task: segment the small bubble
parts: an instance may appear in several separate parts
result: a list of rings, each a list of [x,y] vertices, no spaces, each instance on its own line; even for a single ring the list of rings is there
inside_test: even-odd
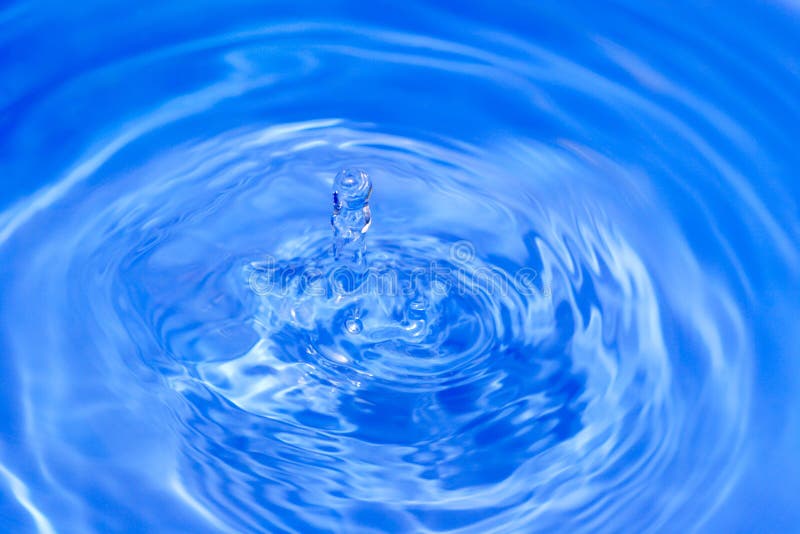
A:
[[[360,319],[352,318],[345,321],[345,328],[348,333],[354,335],[361,333],[363,329],[363,324]]]

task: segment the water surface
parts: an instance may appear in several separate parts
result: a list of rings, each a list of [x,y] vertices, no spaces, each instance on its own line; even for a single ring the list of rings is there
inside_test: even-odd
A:
[[[87,2],[11,2],[0,9],[0,530],[17,532],[792,532],[800,529],[797,315],[800,311],[799,182],[800,13],[795,3],[673,4],[520,3],[200,2],[165,5]],[[372,178],[371,222],[358,266],[398,285],[342,297],[318,275],[332,272],[331,188],[341,168],[362,169]]]

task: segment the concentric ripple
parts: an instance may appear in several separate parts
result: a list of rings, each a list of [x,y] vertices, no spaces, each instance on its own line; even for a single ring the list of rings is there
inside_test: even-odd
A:
[[[681,44],[715,59],[721,43],[696,41],[702,26],[723,43],[734,38],[699,15],[685,28],[667,16],[638,53],[624,39],[639,40],[639,13],[625,7],[598,21],[568,11],[517,11],[480,24],[455,17],[438,29],[424,22],[443,14],[428,7],[413,31],[361,14],[350,21],[252,12],[208,25],[192,19],[166,41],[95,57],[48,87],[38,72],[0,102],[14,133],[0,140],[8,172],[23,184],[35,168],[43,188],[0,212],[0,336],[8,420],[0,453],[5,524],[18,531],[349,532],[672,532],[729,526],[721,516],[751,477],[757,451],[752,413],[765,401],[752,383],[765,338],[790,319],[797,302],[773,309],[771,331],[751,311],[798,273],[797,212],[772,202],[798,186],[778,179],[756,188],[759,165],[781,178],[796,160],[778,140],[785,116],[772,121],[738,107],[758,87],[751,66],[760,49],[743,40],[741,63],[714,62],[720,77],[738,76],[742,84],[722,91],[698,78],[699,60],[678,67],[668,51]],[[342,167],[367,170],[374,185],[362,285],[340,292],[330,221],[332,180]],[[46,162],[30,161],[69,127],[75,132]],[[775,108],[800,119],[790,96],[770,88]],[[563,37],[513,24],[523,14],[538,27],[564,29]],[[155,27],[169,31],[167,11],[149,14]],[[768,74],[799,86],[798,78],[764,66]],[[793,335],[773,343],[775,353],[786,353]],[[22,15],[0,11],[0,28]]]

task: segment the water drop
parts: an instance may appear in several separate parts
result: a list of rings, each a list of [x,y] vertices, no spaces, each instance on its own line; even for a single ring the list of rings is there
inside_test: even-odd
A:
[[[339,209],[360,209],[367,206],[372,190],[372,183],[367,173],[360,169],[343,169],[335,177],[333,186],[335,201]]]

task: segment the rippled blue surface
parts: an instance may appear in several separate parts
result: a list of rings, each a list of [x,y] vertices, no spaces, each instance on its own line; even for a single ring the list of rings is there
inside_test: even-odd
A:
[[[610,2],[385,3],[379,2],[5,3],[0,12],[0,531],[12,532],[800,532],[800,350],[796,323],[800,310],[800,149],[800,8],[796,2],[646,3]],[[408,281],[415,270],[442,265],[447,292],[425,279],[408,295],[368,295],[358,302],[364,330],[348,333],[344,305],[329,298],[258,290],[268,269],[331,268],[331,183],[341,167],[364,168],[375,183],[366,259],[373,268]],[[456,289],[463,277],[488,270],[507,281],[527,271],[529,287]]]

